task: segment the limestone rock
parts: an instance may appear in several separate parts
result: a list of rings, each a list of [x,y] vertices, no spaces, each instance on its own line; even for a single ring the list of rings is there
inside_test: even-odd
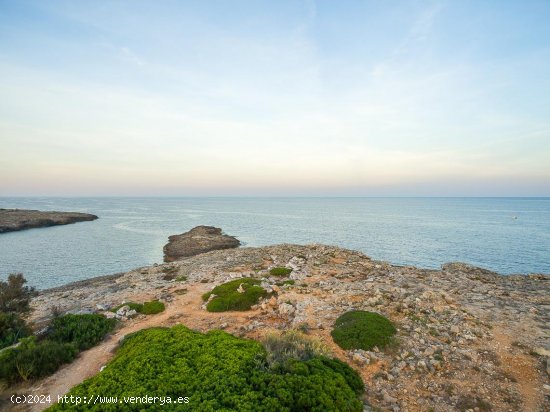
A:
[[[222,233],[222,229],[210,226],[197,226],[189,231],[179,235],[174,235],[169,237],[169,241],[164,247],[164,261],[169,262],[211,251],[216,250],[235,248],[240,245],[239,240],[232,236],[226,235]]]

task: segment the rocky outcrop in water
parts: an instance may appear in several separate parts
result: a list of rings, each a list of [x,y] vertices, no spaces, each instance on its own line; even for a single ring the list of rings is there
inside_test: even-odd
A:
[[[74,212],[42,211],[34,210],[12,209],[0,209],[0,233],[24,230],[28,229],[70,224],[85,221],[92,221],[98,219],[96,215],[84,213]]]
[[[235,237],[224,234],[220,228],[209,226],[197,226],[189,231],[179,235],[174,235],[169,237],[169,241],[164,247],[164,261],[169,262],[215,250],[229,249],[238,247],[241,243]]]

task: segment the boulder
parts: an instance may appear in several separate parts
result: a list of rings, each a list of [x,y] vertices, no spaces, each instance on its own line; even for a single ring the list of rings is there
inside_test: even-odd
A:
[[[182,234],[170,236],[169,241],[164,247],[164,261],[169,262],[211,251],[238,247],[240,244],[239,240],[234,237],[222,233],[222,229],[210,226],[198,226]]]

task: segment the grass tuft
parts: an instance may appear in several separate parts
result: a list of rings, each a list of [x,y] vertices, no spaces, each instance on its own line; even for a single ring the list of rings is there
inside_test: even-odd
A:
[[[270,270],[269,273],[272,276],[282,277],[287,276],[292,272],[292,269],[284,267],[275,267]]]

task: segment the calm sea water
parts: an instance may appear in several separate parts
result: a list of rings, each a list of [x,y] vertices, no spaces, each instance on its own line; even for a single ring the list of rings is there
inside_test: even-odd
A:
[[[219,226],[227,233],[238,237],[245,245],[258,246],[280,243],[325,243],[359,250],[374,258],[398,264],[408,264],[437,269],[443,262],[462,261],[506,274],[539,272],[550,273],[550,198],[0,198],[0,208],[19,208],[89,212],[98,215],[100,220],[69,225],[0,234],[0,279],[4,280],[10,272],[23,272],[31,285],[43,289],[94,276],[119,272],[162,261],[162,249],[169,235],[183,232],[200,224]]]

